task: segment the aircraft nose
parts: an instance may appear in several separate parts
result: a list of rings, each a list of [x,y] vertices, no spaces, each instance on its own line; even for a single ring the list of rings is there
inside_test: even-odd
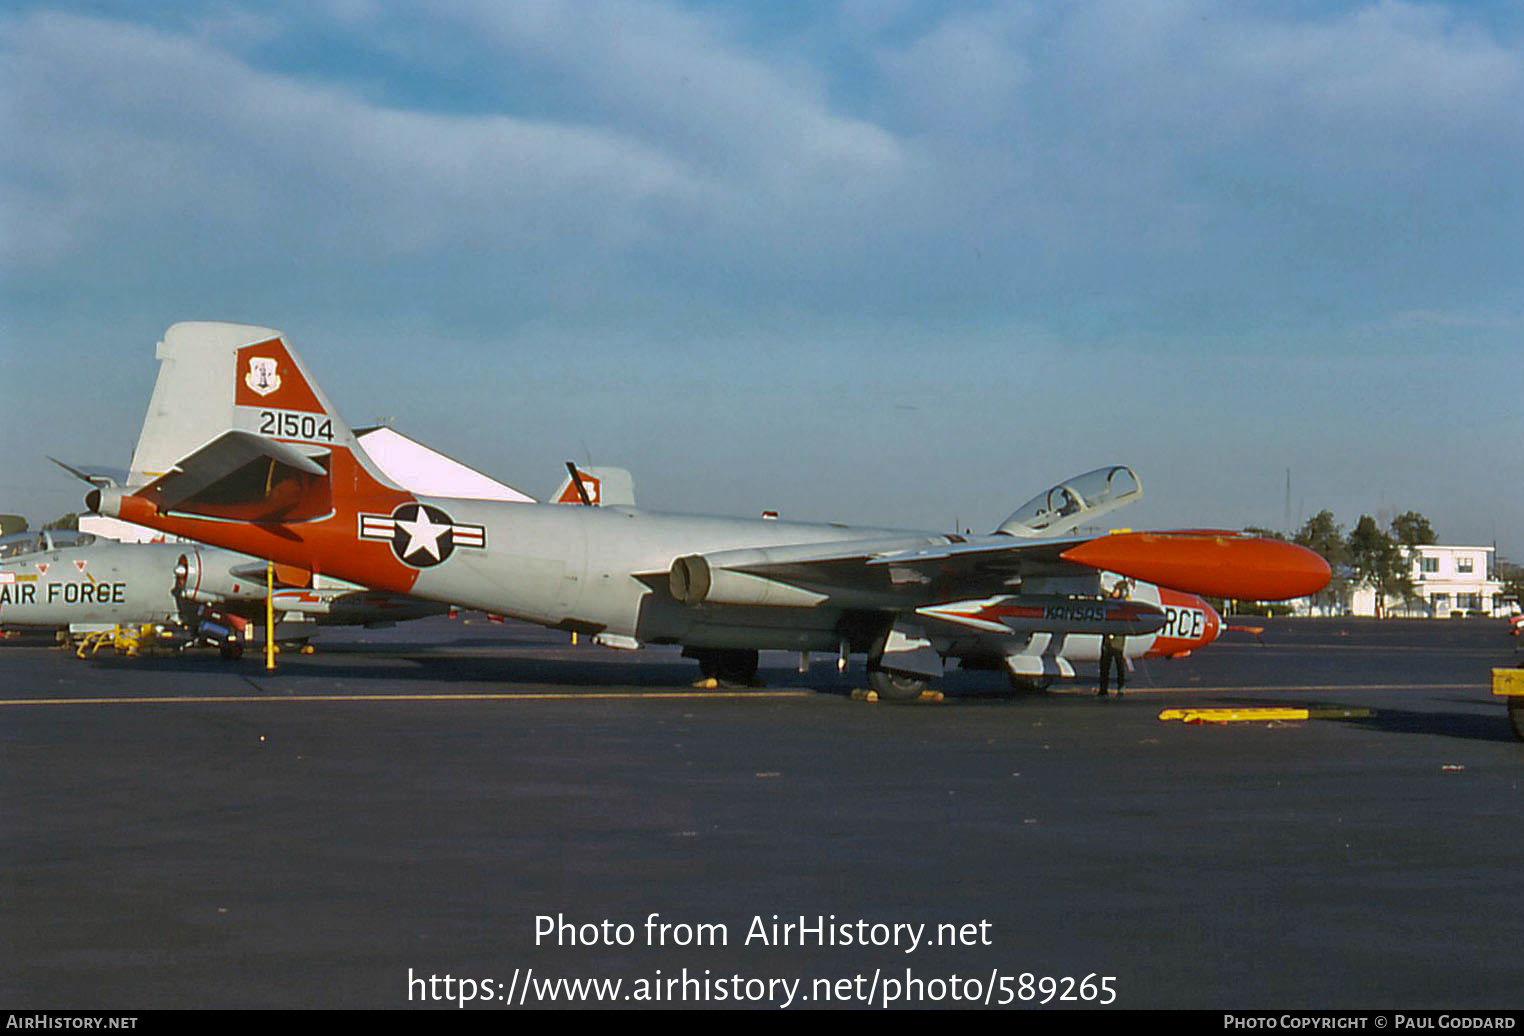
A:
[[[1216,640],[1220,634],[1223,627],[1222,617],[1207,601],[1201,601],[1206,613],[1206,624],[1203,632],[1202,643],[1203,647],[1210,644]]]

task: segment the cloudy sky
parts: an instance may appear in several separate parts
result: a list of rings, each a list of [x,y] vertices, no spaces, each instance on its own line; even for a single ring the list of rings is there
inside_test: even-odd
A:
[[[1524,561],[1524,15],[1507,3],[1171,2],[967,3],[858,0],[816,4],[653,2],[235,2],[7,4],[0,22],[0,509],[43,519],[78,506],[79,489],[42,457],[125,466],[154,378],[153,343],[178,319],[226,319],[282,328],[352,424],[381,419],[533,494],[548,493],[569,457],[630,467],[646,507],[699,511],[986,529],[1046,483],[1112,461],[1134,465],[1149,495],[1124,518],[1135,525],[1271,525],[1292,524],[1326,506],[1348,525],[1363,512],[1425,511],[1446,542],[1492,542]]]

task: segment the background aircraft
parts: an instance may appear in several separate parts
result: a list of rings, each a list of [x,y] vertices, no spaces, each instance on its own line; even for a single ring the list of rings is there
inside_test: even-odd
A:
[[[202,639],[218,645],[226,658],[240,657],[244,629],[264,620],[266,588],[265,562],[227,550],[190,543],[124,543],[69,529],[14,534],[0,539],[0,628],[54,628],[79,634],[116,626],[160,625],[171,628],[182,644]],[[386,624],[446,612],[445,604],[404,595],[371,590],[334,580],[312,579],[277,565],[281,581],[272,596],[277,641],[307,640],[318,626]]]
[[[172,326],[157,349],[161,365],[149,412],[161,419],[133,456],[131,485],[92,490],[86,504],[94,511],[384,590],[446,601],[586,634],[615,647],[679,643],[707,674],[736,683],[753,679],[759,648],[867,653],[870,684],[886,699],[915,698],[950,658],[972,666],[998,666],[1024,680],[1065,674],[1110,632],[1127,634],[1131,654],[1170,620],[1165,608],[1144,600],[1115,601],[1100,596],[1101,574],[1108,571],[1191,594],[1270,600],[1306,595],[1326,585],[1330,570],[1318,555],[1293,545],[1219,530],[1076,536],[1077,530],[1142,494],[1133,472],[1119,465],[1059,484],[1019,509],[990,535],[976,536],[768,520],[667,515],[620,506],[572,507],[428,496],[407,491],[379,469],[275,330],[231,324],[188,323]]]
[[[628,470],[611,467],[580,467],[568,461],[568,474],[548,502],[559,504],[596,506],[635,506],[633,480]]]

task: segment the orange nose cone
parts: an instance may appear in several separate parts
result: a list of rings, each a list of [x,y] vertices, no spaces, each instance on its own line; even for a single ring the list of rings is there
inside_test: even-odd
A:
[[[1282,600],[1311,595],[1326,586],[1332,574],[1327,564],[1319,555],[1305,548],[1285,542],[1225,532],[1195,532],[1125,533],[1097,538],[1068,549],[1061,556],[1068,560],[1191,593],[1248,600]]]
[[[1201,605],[1205,608],[1207,618],[1202,640],[1202,647],[1210,644],[1216,640],[1222,630],[1222,622],[1221,617],[1211,605],[1202,600]]]

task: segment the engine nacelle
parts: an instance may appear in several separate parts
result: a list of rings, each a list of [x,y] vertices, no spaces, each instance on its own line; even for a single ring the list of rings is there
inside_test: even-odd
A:
[[[703,555],[690,555],[675,559],[669,574],[669,589],[674,599],[691,606],[703,604],[792,607],[816,607],[827,600],[827,596],[787,584],[748,573],[713,567]]]
[[[178,558],[174,573],[174,587],[178,596],[185,600],[208,604],[218,604],[229,601],[262,601],[267,590],[263,582],[237,576],[217,564],[209,564],[198,549],[190,548]]]

